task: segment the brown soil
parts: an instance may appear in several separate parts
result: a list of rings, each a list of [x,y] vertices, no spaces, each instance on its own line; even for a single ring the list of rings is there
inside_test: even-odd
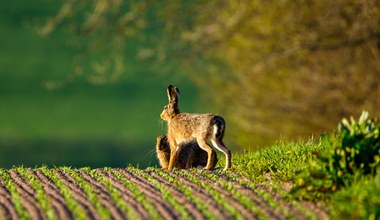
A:
[[[156,173],[149,171],[145,171],[145,172],[153,177],[168,189],[170,190],[170,192],[175,200],[183,206],[185,207],[191,218],[196,219],[206,219],[206,218],[198,208],[197,208],[195,203],[193,202],[183,194],[183,192],[176,187],[166,179],[162,177]]]
[[[39,170],[35,171],[30,170],[29,172],[37,178],[42,186],[48,199],[51,201],[51,205],[54,210],[54,211],[59,219],[72,219],[74,218],[71,212],[70,212],[65,200],[59,189],[54,183],[51,179],[46,176],[40,171]]]
[[[196,172],[189,172],[194,175],[195,175],[198,180],[203,182],[207,184],[213,189],[218,192],[218,193],[223,199],[223,203],[228,204],[232,208],[236,210],[243,218],[244,219],[257,219],[258,217],[250,210],[246,207],[243,206],[240,202],[235,199],[231,193],[218,184],[209,179],[204,177],[198,173]]]
[[[13,180],[16,185],[18,193],[19,193],[23,204],[24,204],[24,208],[28,211],[30,219],[47,219],[46,215],[38,203],[37,203],[34,190],[22,176],[15,170],[11,170],[9,173]]]
[[[85,212],[87,216],[88,219],[101,219],[94,205],[89,200],[86,193],[84,191],[76,182],[73,177],[63,172],[58,170],[54,170],[55,173],[66,186],[70,189],[72,196],[80,205]]]
[[[212,212],[213,215],[218,219],[231,219],[233,218],[230,213],[229,213],[219,204],[218,204],[216,200],[212,199],[213,198],[211,194],[204,188],[200,187],[196,184],[187,178],[182,176],[180,177],[172,172],[168,171],[167,171],[169,175],[170,175],[175,178],[182,184],[192,190],[193,195],[205,203],[208,208],[208,211]]]
[[[266,200],[256,192],[256,190],[247,185],[240,183],[237,181],[227,177],[227,176],[216,174],[216,176],[224,182],[228,182],[233,183],[236,190],[243,195],[250,199],[250,200],[256,207],[260,209],[261,213],[269,218],[278,219],[286,219],[286,215],[285,217],[283,213],[286,209],[288,212],[292,211],[294,211],[289,208],[287,203],[281,203],[283,202],[282,198],[278,195],[273,195],[272,193],[272,197],[276,202],[279,206],[278,208],[271,207],[271,206],[267,200]],[[295,216],[299,219],[303,219],[299,216]],[[293,217],[295,213],[291,213]]]
[[[6,187],[4,187],[5,183],[3,179],[0,178],[0,219],[17,219],[17,212],[15,207],[12,201],[12,197]]]
[[[246,182],[250,183],[250,185],[256,185],[257,189],[263,190],[269,193],[276,202],[277,203],[281,206],[281,210],[288,210],[292,216],[293,216],[297,219],[309,219],[309,217],[303,212],[297,208],[290,204],[285,200],[282,197],[279,193],[273,191],[273,189],[266,183],[265,182],[261,184],[256,184],[253,182],[248,178],[244,176],[239,176],[237,177],[242,179]],[[304,201],[299,204],[305,209],[308,210],[313,213],[317,219],[329,219],[328,214],[326,210],[323,206],[322,204],[317,204],[305,201]],[[285,191],[289,192],[291,189],[291,183],[287,183],[282,187]],[[267,174],[267,178],[269,182],[270,179],[270,174]]]
[[[78,173],[82,176],[84,180],[91,184],[93,188],[97,195],[100,199],[101,204],[110,211],[111,216],[111,219],[119,220],[123,220],[127,218],[126,217],[115,203],[113,200],[111,195],[106,188],[106,187],[99,182],[84,171],[78,171]]]
[[[130,181],[135,184],[138,188],[145,196],[147,200],[153,204],[158,212],[162,217],[164,219],[176,219],[180,218],[180,216],[175,210],[170,203],[166,202],[163,196],[160,191],[156,187],[156,186],[151,183],[146,179],[132,172],[127,169],[117,169],[117,171],[121,173]]]
[[[211,216],[215,219],[235,219],[239,217],[246,219],[256,219],[260,218],[273,219],[286,219],[290,218],[301,219],[307,219],[304,209],[314,213],[316,218],[327,219],[328,215],[323,208],[315,204],[301,203],[302,209],[294,207],[266,184],[256,184],[244,176],[234,176],[211,172],[207,173],[222,183],[215,182],[195,169],[178,172],[171,171],[143,170],[139,172],[134,172],[129,169],[117,169],[110,170],[96,169],[96,178],[83,170],[74,170],[79,176],[91,186],[91,190],[97,197],[100,205],[110,213],[110,219],[121,220],[127,219],[128,215],[117,204],[124,203],[133,214],[133,219],[152,219],[150,207],[163,219],[184,219],[182,215],[170,201],[175,201],[187,214],[189,218],[202,220],[207,219]],[[41,185],[47,200],[58,219],[75,219],[74,213],[69,207],[62,192],[55,182],[38,169],[28,169],[29,175],[33,175]],[[24,209],[28,214],[30,219],[47,219],[47,215],[37,200],[36,193],[27,180],[14,169],[7,171],[8,172],[20,198]],[[86,219],[101,219],[99,211],[89,198],[86,192],[74,177],[62,170],[52,169],[52,173],[70,190],[70,197],[76,202],[86,215]],[[14,199],[3,179],[0,178],[0,219],[19,219],[18,213],[14,203]],[[126,180],[135,185],[135,189],[130,189],[125,182]],[[121,201],[116,201],[112,196],[117,191]],[[263,192],[272,199],[264,198],[260,192]],[[149,205],[140,203],[145,200]],[[240,199],[247,201],[244,205]],[[109,192],[110,188],[116,191]],[[99,181],[99,176],[104,181]]]
[[[136,218],[141,219],[150,219],[150,217],[148,213],[144,208],[142,204],[137,201],[134,197],[133,192],[132,192],[127,188],[126,188],[124,184],[118,180],[117,179],[111,172],[107,172],[103,170],[99,170],[99,173],[109,181],[115,189],[119,191],[121,197],[124,201],[134,212],[137,215]]]

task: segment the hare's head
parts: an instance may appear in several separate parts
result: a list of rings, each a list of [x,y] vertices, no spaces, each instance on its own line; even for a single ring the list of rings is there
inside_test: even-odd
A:
[[[171,119],[174,115],[179,114],[178,101],[179,103],[179,89],[174,86],[170,85],[169,86],[167,89],[167,94],[169,103],[167,104],[169,105],[165,105],[163,110],[160,116],[162,118],[160,119],[166,120],[166,121]]]

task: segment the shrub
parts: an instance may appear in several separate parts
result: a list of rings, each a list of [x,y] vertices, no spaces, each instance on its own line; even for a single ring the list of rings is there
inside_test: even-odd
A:
[[[380,196],[378,196],[380,192],[380,175],[378,174],[373,178],[364,178],[361,180],[352,184],[351,186],[343,189],[333,195],[331,199],[331,207],[333,207],[331,210],[331,219],[380,219]]]
[[[327,194],[335,191],[342,187],[351,185],[353,181],[357,180],[364,176],[374,176],[376,173],[376,167],[379,167],[380,161],[380,125],[376,125],[376,119],[368,119],[368,112],[364,111],[357,122],[351,116],[350,120],[343,119],[338,128],[338,132],[330,136],[326,136],[322,137],[324,145],[326,144],[325,151],[320,154],[315,154],[315,160],[310,161],[310,169],[304,171],[296,178],[294,191],[302,197],[310,199],[317,199],[324,198]]]
[[[375,167],[379,166],[380,162],[380,125],[376,125],[376,119],[368,119],[368,112],[364,111],[357,122],[351,117],[350,121],[344,118],[339,125],[340,138],[336,141],[330,141],[330,145],[332,146],[332,157],[329,158],[329,165],[328,169],[333,176],[336,182],[345,186],[347,177],[358,174],[361,175],[375,174],[376,170]]]

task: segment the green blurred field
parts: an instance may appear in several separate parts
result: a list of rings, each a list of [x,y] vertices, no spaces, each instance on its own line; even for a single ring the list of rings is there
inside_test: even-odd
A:
[[[177,84],[181,91],[182,98],[181,108],[185,111],[202,110],[193,85],[179,77],[168,74],[164,76],[157,75],[149,65],[139,63],[133,60],[127,61],[127,72],[120,81],[112,85],[91,85],[81,78],[59,90],[48,90],[42,85],[49,80],[62,80],[72,70],[75,48],[68,47],[66,34],[62,33],[45,38],[38,36],[33,28],[39,19],[56,13],[60,3],[48,0],[33,2],[22,0],[20,1],[8,1],[0,9],[0,167],[8,168],[14,165],[36,166],[41,164],[98,167],[107,166],[116,167],[125,166],[129,163],[143,167],[157,164],[153,153],[155,137],[165,132],[165,125],[160,120],[159,115],[166,100],[165,89],[169,83]]]

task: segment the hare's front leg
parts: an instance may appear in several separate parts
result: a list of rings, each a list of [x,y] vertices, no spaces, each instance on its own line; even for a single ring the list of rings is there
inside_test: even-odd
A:
[[[173,169],[178,160],[179,154],[182,148],[182,146],[178,145],[173,146],[175,147],[170,146],[171,150],[169,163],[168,169]]]
[[[207,152],[208,156],[207,163],[205,167],[203,168],[206,170],[212,170],[214,166],[213,167],[213,163],[215,159],[215,154],[213,154],[213,149],[207,144],[206,140],[202,139],[197,139],[197,142],[201,149],[205,150]]]

